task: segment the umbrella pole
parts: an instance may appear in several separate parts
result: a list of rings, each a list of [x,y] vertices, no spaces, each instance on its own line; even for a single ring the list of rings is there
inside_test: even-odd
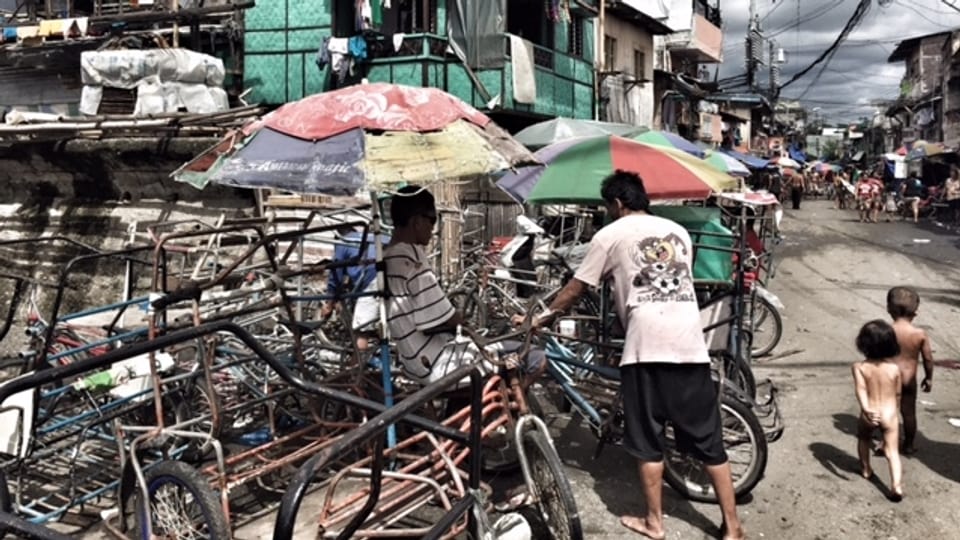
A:
[[[380,347],[379,355],[384,395],[384,404],[389,410],[394,404],[394,399],[391,368],[392,364],[390,353],[390,335],[387,320],[385,268],[383,264],[383,249],[381,233],[381,218],[376,191],[371,191],[371,230],[374,236],[374,242],[377,270],[377,285],[381,300],[379,307],[381,332]],[[387,428],[387,442],[388,448],[393,448],[397,445],[396,427],[392,425]]]

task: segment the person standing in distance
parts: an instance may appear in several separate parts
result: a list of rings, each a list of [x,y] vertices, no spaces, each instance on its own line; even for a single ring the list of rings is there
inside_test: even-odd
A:
[[[716,384],[711,379],[710,362],[702,331],[700,315],[693,284],[692,267],[692,244],[688,234],[679,224],[649,214],[649,200],[640,176],[619,170],[602,182],[601,194],[612,222],[596,233],[581,266],[548,309],[532,319],[534,328],[547,325],[559,314],[571,308],[588,287],[597,287],[605,280],[612,280],[617,313],[627,332],[620,363],[625,422],[624,448],[638,459],[640,477],[647,508],[644,516],[623,515],[621,524],[633,531],[653,539],[665,538],[662,505],[662,479],[664,468],[664,424],[672,422],[679,449],[703,461],[716,491],[723,516],[723,539],[732,540],[746,538],[737,512],[732,477],[724,447]]]

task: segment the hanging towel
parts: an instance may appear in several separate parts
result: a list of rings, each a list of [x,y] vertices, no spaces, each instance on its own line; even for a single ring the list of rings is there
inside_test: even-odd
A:
[[[395,52],[399,52],[405,38],[405,33],[397,33],[392,35],[392,41]]]
[[[329,42],[331,38],[329,36],[325,36],[322,40],[321,45],[317,53],[315,61],[319,69],[323,70],[330,61]]]
[[[349,38],[348,45],[348,54],[358,61],[363,61],[367,59],[367,44],[365,40],[362,36],[354,36]]]
[[[383,21],[382,6],[380,0],[370,0],[371,17],[371,21],[373,28],[378,29],[381,27]]]
[[[536,88],[534,54],[534,49],[532,43],[518,36],[510,35],[511,59],[514,101],[525,104],[533,104],[536,100]]]

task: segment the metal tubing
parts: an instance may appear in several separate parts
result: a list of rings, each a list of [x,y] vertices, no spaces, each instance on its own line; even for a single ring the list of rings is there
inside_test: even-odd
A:
[[[399,420],[405,419],[411,422],[419,417],[406,418],[425,403],[446,392],[466,376],[479,376],[476,365],[471,364],[461,367],[403,400],[392,408],[387,409],[382,405],[378,404],[382,412],[361,427],[343,436],[338,443],[306,461],[298,470],[284,494],[277,516],[274,532],[274,540],[291,540],[293,533],[293,528],[298,510],[307,491],[307,486],[312,482],[316,472],[349,450],[358,447],[367,441],[377,436]],[[428,426],[428,430],[461,443],[466,443],[470,440],[460,432],[444,427],[443,432]]]
[[[370,483],[370,492],[366,502],[363,507],[359,510],[338,536],[338,540],[347,540],[353,537],[354,533],[358,530],[376,506],[379,501],[382,485],[383,461],[383,442],[382,438],[377,438],[374,443],[373,456],[373,462],[371,470]]]
[[[0,403],[20,391],[37,388],[42,385],[108,366],[120,361],[220,332],[232,334],[249,348],[267,364],[286,382],[298,390],[310,394],[332,399],[348,405],[378,413],[388,411],[386,406],[381,403],[336,390],[304,380],[297,376],[281,361],[275,357],[247,331],[236,323],[225,321],[219,321],[166,334],[149,341],[140,342],[68,364],[30,373],[11,379],[0,385]],[[411,414],[414,409],[408,406],[407,402],[416,396],[425,395],[424,402],[435,397],[459,380],[468,376],[475,366],[469,365],[458,369],[436,383],[424,388],[390,410],[395,413],[383,416],[393,424],[400,419],[413,425],[461,443],[467,443],[469,438],[459,431],[430,420]]]
[[[423,536],[423,540],[436,540],[442,538],[447,531],[456,524],[457,520],[461,518],[464,513],[469,513],[469,522],[475,522],[474,512],[469,512],[477,501],[472,491],[455,504],[452,509],[439,519],[433,527],[427,534]],[[482,538],[479,536],[473,536],[473,538]],[[472,527],[472,531],[476,532]]]
[[[58,532],[45,526],[33,523],[9,512],[0,512],[0,531],[7,533],[15,533],[15,537],[36,540],[71,540],[72,537]]]

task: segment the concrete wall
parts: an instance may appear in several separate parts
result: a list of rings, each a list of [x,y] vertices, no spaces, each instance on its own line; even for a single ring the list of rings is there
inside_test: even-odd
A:
[[[644,29],[630,22],[613,17],[608,17],[605,24],[605,33],[617,40],[614,66],[605,66],[604,70],[611,70],[626,73],[624,89],[626,105],[623,118],[616,121],[642,126],[652,127],[654,114],[653,77],[653,67],[654,57],[653,36]],[[644,64],[642,73],[636,73],[634,55],[636,51],[644,52]],[[631,84],[631,79],[646,80],[650,82]]]
[[[149,141],[112,142],[108,141],[76,141],[64,144],[31,144],[0,148],[0,241],[63,235],[100,249],[113,250],[122,248],[128,237],[128,230],[132,223],[163,220],[200,219],[213,223],[223,212],[229,215],[253,214],[252,192],[212,186],[202,191],[169,179],[168,174],[210,144],[210,139],[176,140],[165,144]],[[70,259],[83,253],[82,249],[62,243],[0,245],[1,273],[28,276],[46,281],[55,281],[60,271]],[[102,262],[79,267],[66,298],[66,312],[116,301],[122,289],[121,263]],[[12,280],[0,278],[0,313],[5,314]]]

